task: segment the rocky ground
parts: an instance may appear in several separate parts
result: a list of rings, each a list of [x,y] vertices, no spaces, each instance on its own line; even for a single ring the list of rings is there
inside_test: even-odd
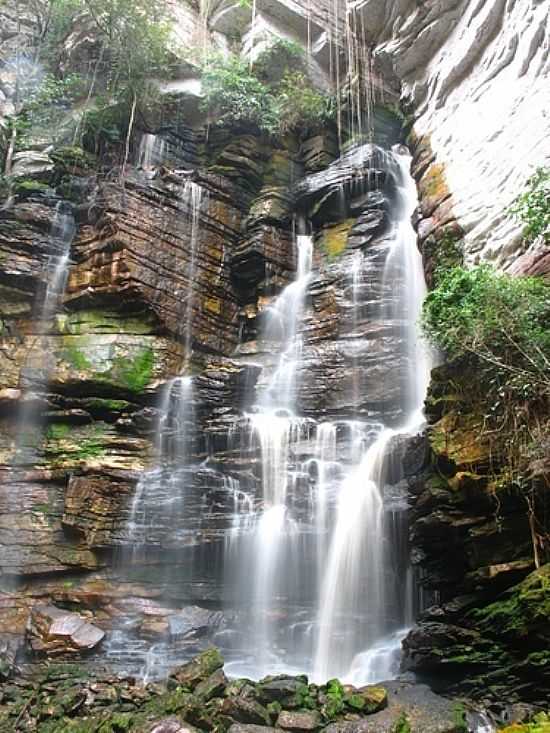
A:
[[[269,676],[257,683],[244,679],[228,679],[223,672],[223,658],[214,647],[172,672],[167,681],[143,686],[132,679],[121,679],[99,674],[90,675],[75,663],[46,662],[30,671],[20,670],[2,684],[0,691],[0,731],[34,731],[45,733],[179,733],[198,731],[229,731],[233,733],[268,733],[278,729],[296,733],[324,730],[331,733],[460,733],[469,730],[465,705],[436,696],[427,686],[395,681],[382,685],[357,688],[332,680],[323,685],[309,684],[306,676]]]

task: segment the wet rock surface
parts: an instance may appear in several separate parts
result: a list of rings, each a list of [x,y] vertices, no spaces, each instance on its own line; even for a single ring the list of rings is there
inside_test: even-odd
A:
[[[135,680],[105,676],[98,672],[91,674],[76,664],[68,662],[48,663],[28,674],[16,676],[2,685],[0,703],[0,731],[14,730],[14,726],[39,733],[67,730],[95,733],[106,730],[146,733],[181,733],[198,730],[228,730],[234,733],[268,733],[273,730],[306,731],[394,731],[398,721],[407,721],[414,733],[459,733],[462,729],[453,719],[453,704],[439,697],[423,686],[393,682],[377,689],[384,694],[384,709],[378,712],[361,709],[357,704],[362,691],[348,686],[336,695],[335,680],[327,686],[309,685],[305,677],[285,678],[287,697],[281,702],[262,704],[262,686],[265,690],[273,681],[254,683],[245,679],[228,682],[222,671],[223,660],[216,650],[210,649],[184,666],[173,671],[167,683],[137,684]],[[205,698],[204,691],[214,676],[217,684]],[[308,708],[301,707],[307,701]]]
[[[33,653],[51,655],[73,653],[81,653],[92,650],[99,645],[105,636],[104,632],[77,614],[69,613],[52,605],[40,605],[32,607],[27,630],[28,643]]]

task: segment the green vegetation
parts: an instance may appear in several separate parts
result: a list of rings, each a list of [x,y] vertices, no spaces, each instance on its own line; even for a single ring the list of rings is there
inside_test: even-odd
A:
[[[334,118],[335,111],[332,97],[322,94],[312,87],[311,83],[304,73],[287,71],[283,77],[277,91],[276,105],[279,122],[279,132],[283,134],[294,131],[306,130],[310,131],[318,129]]]
[[[51,141],[52,130],[62,137],[73,137],[73,144],[81,140],[89,150],[103,152],[108,144],[126,142],[124,160],[128,158],[129,142],[137,114],[157,99],[156,88],[149,79],[168,74],[170,65],[170,24],[165,0],[153,3],[148,0],[47,0],[31,4],[29,12],[34,13],[38,37],[33,40],[36,51],[36,65],[31,69],[23,69],[17,81],[14,100],[15,114],[8,118],[6,137],[8,141],[5,168],[7,174],[11,173],[11,160],[15,151],[32,145],[34,141],[43,137]],[[91,31],[98,42],[93,71],[87,80],[78,74],[65,71],[64,43],[77,23]],[[79,121],[74,112],[75,106],[80,101],[85,109]]]
[[[429,294],[425,303],[423,317],[424,329],[433,342],[452,359],[467,357],[479,363],[482,375],[498,396],[531,399],[539,399],[543,394],[548,395],[550,388],[550,286],[538,278],[516,278],[498,273],[485,265],[469,270],[459,267],[453,268],[441,276],[438,287]]]
[[[144,347],[134,358],[116,357],[113,361],[112,373],[115,378],[121,381],[123,385],[133,392],[138,393],[142,391],[147,385],[151,379],[154,362],[154,355],[152,347]]]
[[[444,230],[442,234],[436,238],[432,236],[428,237],[423,246],[423,255],[426,262],[434,264],[431,282],[433,286],[437,286],[440,280],[448,270],[463,264],[462,239],[459,233],[452,230]]]
[[[207,58],[202,70],[202,81],[204,97],[203,108],[210,113],[218,125],[235,125],[247,123],[269,133],[276,132],[277,122],[274,96],[269,88],[259,80],[244,60],[236,56],[232,56],[227,59],[216,55]]]
[[[411,728],[407,717],[405,712],[401,712],[397,720],[392,728],[392,733],[411,733]]]
[[[460,703],[456,703],[453,707],[453,715],[455,726],[456,733],[468,733],[469,729],[466,717],[466,710],[464,706]]]
[[[516,278],[501,274],[486,266],[480,266],[469,270],[457,267],[441,273],[437,287],[427,296],[423,313],[423,327],[431,341],[444,352],[454,365],[464,389],[459,388],[461,408],[451,405],[449,414],[437,424],[443,426],[446,419],[456,440],[465,429],[470,435],[470,446],[455,446],[462,454],[467,448],[475,462],[476,456],[485,453],[490,462],[488,469],[493,475],[491,489],[518,490],[525,501],[531,530],[535,562],[538,567],[541,552],[547,546],[548,524],[541,493],[547,484],[550,467],[549,461],[550,343],[550,285],[538,278]],[[468,428],[466,415],[471,417],[472,427]],[[451,456],[452,444],[447,452]]]
[[[294,62],[299,51],[295,45],[282,41],[264,53],[253,67],[237,56],[225,58],[215,54],[205,60],[202,71],[202,80],[204,96],[203,107],[219,125],[243,125],[252,126],[269,135],[283,135],[289,132],[299,132],[317,129],[335,116],[332,98],[317,91],[303,71],[296,71]]]
[[[473,615],[481,629],[491,633],[517,640],[524,640],[534,633],[547,628],[550,623],[550,565],[546,565],[531,574],[517,586],[512,589],[499,600],[481,609],[474,611]],[[541,660],[541,657],[535,657],[532,661],[537,667]],[[546,657],[548,662],[548,652],[542,652]]]
[[[343,713],[346,707],[345,700],[345,691],[341,683],[338,679],[332,679],[327,682],[325,695],[326,701],[321,710],[323,717],[328,721],[333,720]]]
[[[501,733],[550,733],[550,714],[546,713],[539,713],[533,718],[532,722],[525,724],[514,724],[500,729]]]
[[[541,235],[546,241],[550,241],[550,168],[538,168],[528,181],[526,191],[519,196],[511,208],[509,212],[524,224],[524,238],[529,242]]]
[[[103,456],[105,451],[106,426],[102,423],[95,423],[91,425],[79,427],[62,423],[58,424],[54,423],[48,427],[46,434],[46,440],[45,455],[52,466],[63,466],[69,463],[85,461]]]

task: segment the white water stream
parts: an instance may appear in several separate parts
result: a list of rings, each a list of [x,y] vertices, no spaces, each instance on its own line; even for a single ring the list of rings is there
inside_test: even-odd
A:
[[[417,203],[416,187],[409,171],[410,155],[399,150],[378,153],[386,174],[393,182],[389,230],[374,252],[348,252],[339,265],[348,296],[341,340],[355,376],[346,385],[349,413],[318,422],[299,413],[299,398],[306,355],[304,328],[313,263],[313,236],[295,236],[296,277],[264,312],[260,348],[270,353],[256,388],[254,404],[234,425],[231,434],[252,466],[246,488],[235,478],[224,474],[223,491],[233,503],[233,514],[223,547],[223,593],[230,614],[236,614],[236,623],[222,634],[227,674],[256,678],[280,672],[305,672],[318,683],[335,676],[358,685],[396,676],[401,642],[413,618],[413,581],[407,558],[402,516],[405,499],[390,502],[385,491],[388,478],[388,460],[398,435],[416,432],[422,423],[422,405],[427,386],[430,360],[418,333],[418,320],[425,291],[422,263],[411,218]],[[189,436],[193,434],[193,380],[179,376],[166,385],[160,411],[160,468],[146,475],[136,491],[128,528],[133,545],[174,548],[185,541],[185,506],[190,470]],[[379,358],[370,354],[373,342],[363,337],[366,322],[382,325],[395,353],[383,384],[397,401],[388,418],[368,418],[369,384],[360,376],[364,360]],[[190,280],[182,311],[186,365],[192,354],[194,297],[202,189],[188,180],[182,197],[189,212],[190,242],[186,276]],[[147,655],[146,677],[169,651],[169,640]],[[154,525],[165,527],[167,511],[175,531],[159,537],[154,535]],[[162,522],[153,519],[160,511],[166,516]],[[342,165],[349,166],[349,154]]]
[[[256,677],[284,670],[300,669],[320,683],[335,675],[359,685],[396,676],[401,641],[412,620],[412,573],[405,569],[398,594],[392,584],[390,514],[384,505],[384,486],[387,462],[392,440],[402,433],[414,434],[422,424],[422,406],[429,378],[429,355],[418,334],[418,321],[425,292],[423,268],[411,217],[417,205],[416,187],[410,173],[410,155],[398,150],[381,154],[388,173],[393,177],[395,188],[381,287],[391,297],[374,297],[371,316],[388,324],[399,346],[398,358],[405,364],[400,377],[388,376],[388,380],[401,379],[400,425],[359,420],[351,413],[347,423],[322,422],[316,425],[295,413],[303,342],[301,330],[312,266],[311,237],[296,238],[298,262],[296,280],[282,292],[266,316],[264,340],[280,342],[280,359],[271,372],[267,368],[257,398],[255,412],[249,415],[251,446],[257,445],[260,454],[263,507],[248,517],[244,531],[242,521],[238,522],[240,538],[232,536],[226,582],[237,586],[242,605],[248,609],[247,638],[241,648],[242,660],[232,663],[232,673]],[[369,289],[368,276],[362,271],[363,255],[356,253],[347,259],[353,300],[353,332],[357,329],[361,292]],[[308,495],[310,525],[305,525],[297,507],[303,499],[302,486],[307,475],[315,477]],[[300,460],[300,445],[309,441],[309,459]],[[358,400],[361,385],[354,380],[352,404]],[[362,350],[354,344],[354,363],[360,362]]]

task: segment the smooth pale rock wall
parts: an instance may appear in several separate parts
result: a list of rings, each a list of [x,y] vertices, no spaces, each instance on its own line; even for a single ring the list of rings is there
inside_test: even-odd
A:
[[[535,0],[449,0],[445,2],[400,0],[388,4],[385,0],[366,0],[361,5],[370,33],[376,44],[376,54],[402,81],[404,97],[412,101],[416,110],[415,133],[419,136],[428,134],[438,163],[443,164],[448,185],[454,199],[454,212],[465,234],[466,262],[490,260],[505,268],[511,265],[521,250],[521,229],[506,211],[535,169],[550,160],[550,75],[548,3]]]

